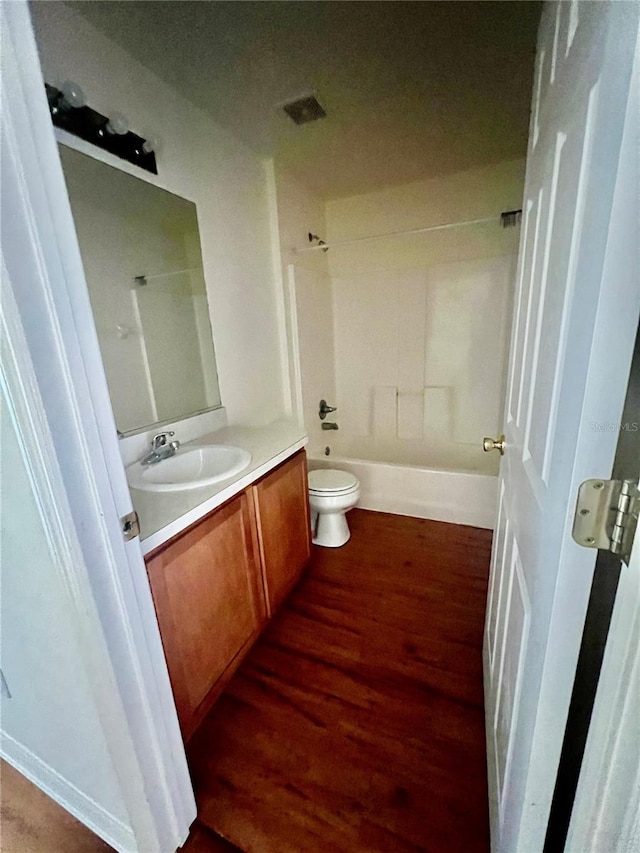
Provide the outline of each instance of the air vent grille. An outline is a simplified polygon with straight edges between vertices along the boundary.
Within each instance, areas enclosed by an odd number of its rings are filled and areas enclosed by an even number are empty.
[[[298,125],[317,120],[326,117],[326,113],[322,107],[314,96],[309,96],[297,100],[284,105],[283,109],[292,120]]]

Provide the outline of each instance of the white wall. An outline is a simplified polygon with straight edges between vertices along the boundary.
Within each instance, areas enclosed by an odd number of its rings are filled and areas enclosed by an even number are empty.
[[[129,819],[85,670],[74,619],[74,610],[55,564],[37,500],[32,487],[6,401],[3,395],[0,399],[2,443],[2,462],[0,486],[2,501],[1,562],[2,568],[1,625],[2,669],[10,697],[3,689],[1,707],[3,750],[24,771],[34,773],[42,784],[47,778],[47,768],[54,768],[58,778],[57,791],[66,790],[72,812],[84,805],[83,816],[88,823],[93,815],[103,828],[111,828],[111,843],[131,838]]]
[[[335,405],[336,395],[334,368],[335,352],[334,348],[332,294],[326,253],[320,252],[298,254],[293,250],[309,246],[308,233],[313,233],[326,240],[325,203],[282,168],[275,164],[278,226],[283,279],[287,293],[287,308],[289,323],[291,374],[294,385],[299,370],[300,389],[294,389],[294,397],[301,394],[301,414],[312,444],[317,445],[327,433],[321,432],[321,422],[318,416],[318,403],[323,397],[331,405]]]
[[[518,160],[327,203],[328,242],[493,216],[496,223],[422,235],[389,238],[329,249],[328,258],[332,282],[337,394],[341,425],[347,433],[382,446],[385,456],[406,455],[408,447],[424,460],[424,447],[430,449],[433,466],[446,458],[448,467],[458,467],[495,474],[499,460],[480,452],[481,437],[497,433],[501,425],[512,293],[519,229],[501,229],[498,219],[502,211],[521,208],[525,161]]]
[[[276,291],[273,279],[266,178],[262,161],[228,133],[77,14],[60,2],[34,2],[31,9],[45,80],[53,83],[71,79],[82,85],[90,106],[105,114],[118,110],[127,115],[132,129],[144,135],[157,135],[163,144],[158,157],[159,185],[196,203],[222,398],[230,423],[261,424],[282,416],[284,408]]]

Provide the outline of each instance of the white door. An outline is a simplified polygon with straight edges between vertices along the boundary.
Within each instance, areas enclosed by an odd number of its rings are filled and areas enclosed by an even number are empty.
[[[484,661],[492,849],[504,853],[538,853],[542,851],[595,561],[595,552],[579,547],[570,538],[577,484],[590,477],[610,478],[618,434],[607,426],[620,420],[639,315],[640,289],[615,250],[619,234],[628,232],[628,184],[637,185],[637,166],[620,158],[640,9],[636,3],[582,2],[545,3],[538,42],[509,376],[505,406],[505,453],[501,468],[498,521],[495,534],[486,623]]]

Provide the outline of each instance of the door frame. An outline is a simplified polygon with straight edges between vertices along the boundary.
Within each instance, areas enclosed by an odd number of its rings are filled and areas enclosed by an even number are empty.
[[[104,638],[126,724],[144,788],[144,796],[126,806],[139,810],[140,823],[154,829],[160,850],[170,852],[185,841],[196,814],[194,797],[139,539],[124,542],[119,519],[133,508],[124,470],[72,215],[45,92],[40,64],[26,0],[2,4],[2,165],[14,179],[15,189],[2,185],[7,210],[14,210],[27,222],[24,239],[7,241],[2,250],[9,271],[8,286],[15,302],[14,325],[24,337],[24,347],[15,349],[17,376],[34,369],[38,386],[23,388],[25,405],[38,418],[44,416],[52,439],[48,452],[57,459],[62,480],[56,485],[61,501],[68,503],[75,526],[68,536],[79,544],[85,565],[67,565],[67,582],[85,590],[95,602],[94,627]],[[35,259],[40,271],[38,288],[21,288],[15,274],[25,254]],[[111,731],[115,759],[122,744],[114,743]],[[24,772],[17,757],[6,756]],[[31,773],[32,782],[45,784]]]

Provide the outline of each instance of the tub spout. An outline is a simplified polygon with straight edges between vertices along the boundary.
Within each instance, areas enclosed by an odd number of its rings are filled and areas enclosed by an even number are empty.
[[[338,424],[334,422],[323,422],[321,425],[321,429],[325,431],[334,430],[338,430],[339,428]]]

